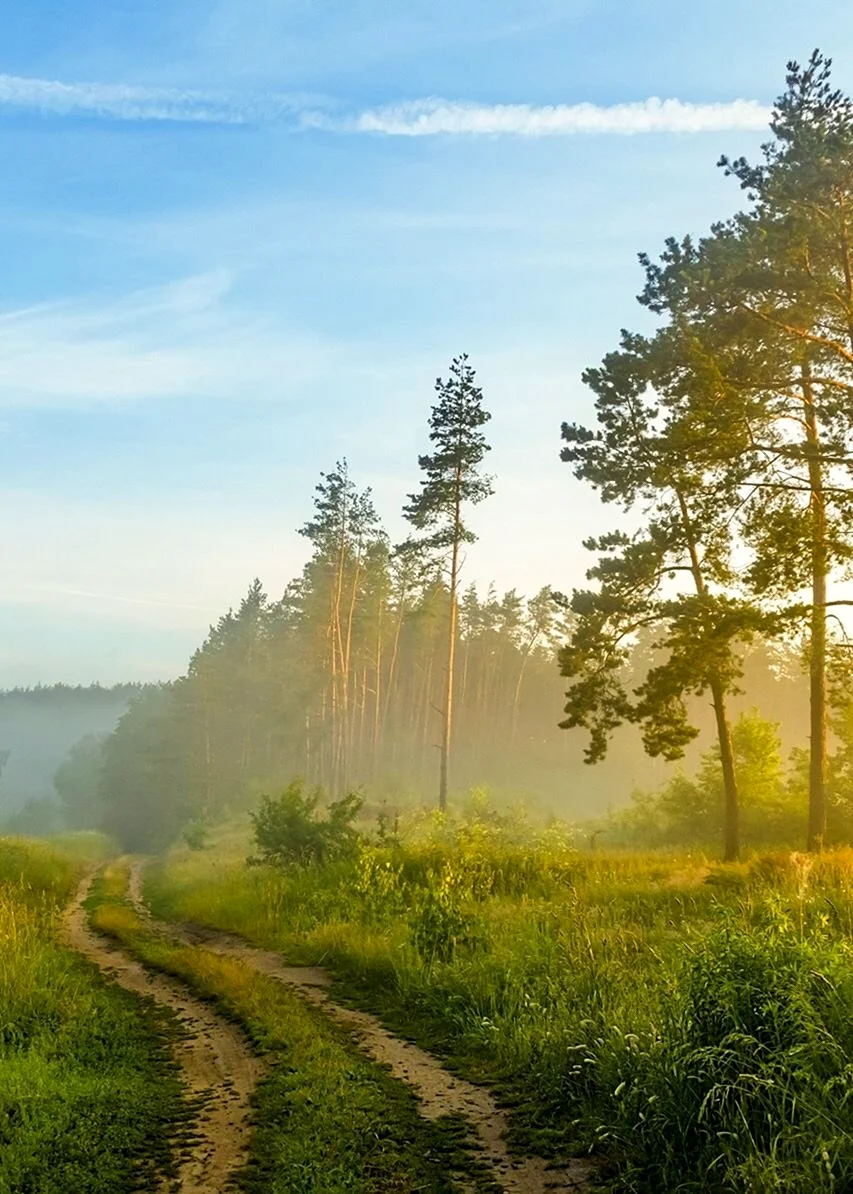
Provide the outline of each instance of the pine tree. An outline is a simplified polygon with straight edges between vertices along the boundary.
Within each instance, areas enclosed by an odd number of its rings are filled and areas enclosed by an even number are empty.
[[[709,383],[690,330],[675,320],[651,339],[623,333],[622,347],[583,376],[596,395],[597,430],[564,423],[562,459],[574,465],[576,476],[598,488],[604,500],[641,514],[644,529],[632,537],[620,532],[586,542],[603,557],[587,575],[600,583],[597,591],[576,592],[571,605],[579,620],[560,658],[562,673],[574,681],[567,695],[565,727],[582,726],[590,730],[589,762],[603,758],[612,731],[624,720],[639,722],[648,754],[677,760],[698,731],[687,715],[686,696],[710,690],[724,779],[725,805],[724,857],[732,861],[739,853],[739,800],[727,702],[739,675],[736,642],[747,642],[765,624],[753,604],[732,598],[731,517],[742,480],[739,429],[720,424],[708,435]],[[624,672],[634,639],[642,629],[655,633],[657,656],[632,694],[626,691]],[[679,576],[689,579],[689,591],[677,586]]]
[[[828,583],[853,557],[853,539],[849,530],[853,513],[853,243],[853,102],[830,85],[830,62],[816,51],[805,67],[789,63],[786,90],[776,103],[771,125],[775,139],[763,146],[763,161],[755,167],[743,159],[720,161],[747,193],[752,206],[697,243],[669,241],[658,266],[646,261],[648,279],[643,301],[654,311],[687,320],[706,360],[714,365],[718,423],[740,428],[744,454],[751,466],[737,508],[741,532],[755,556],[744,576],[756,597],[804,621],[807,631],[811,696],[808,849],[819,849],[826,832],[828,606],[848,602],[828,600]]]
[[[354,634],[360,601],[364,594],[366,562],[384,539],[369,489],[359,493],[350,477],[346,460],[338,463],[332,472],[322,475],[315,491],[315,516],[300,531],[313,544],[314,556],[308,567],[310,587],[326,594],[327,612],[325,656],[328,668],[329,682],[322,720],[328,715],[330,729],[328,780],[333,792],[345,792],[349,783],[357,704],[356,679],[354,663]]]
[[[418,542],[419,547],[445,562],[448,581],[448,640],[440,765],[439,808],[446,809],[452,730],[458,611],[458,592],[462,545],[476,541],[476,537],[464,521],[464,507],[482,502],[493,492],[492,478],[479,471],[489,446],[481,429],[491,417],[482,404],[482,390],[476,385],[474,371],[465,353],[452,361],[448,379],[436,381],[437,403],[433,406],[429,421],[432,454],[419,456],[419,465],[425,475],[419,493],[410,496],[403,514],[417,531],[426,533]]]

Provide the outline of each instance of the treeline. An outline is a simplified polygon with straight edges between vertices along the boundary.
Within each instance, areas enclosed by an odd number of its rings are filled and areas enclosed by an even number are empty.
[[[723,158],[720,165],[746,193],[747,207],[700,239],[669,239],[659,260],[641,256],[646,282],[639,301],[660,320],[651,336],[623,332],[620,347],[584,376],[596,397],[596,426],[563,425],[564,460],[608,502],[633,512],[643,529],[630,537],[620,528],[587,544],[600,558],[589,574],[595,586],[575,593],[570,604],[578,619],[560,660],[569,682],[566,726],[588,730],[590,760],[603,758],[614,728],[625,721],[638,725],[648,753],[676,760],[698,732],[690,716],[690,699],[704,693],[714,712],[723,803],[725,857],[737,858],[741,843],[742,777],[732,730],[732,697],[738,691],[744,646],[756,640],[802,642],[809,680],[809,707],[801,729],[809,745],[801,812],[804,843],[817,850],[837,828],[830,825],[830,718],[848,715],[853,659],[841,611],[852,604],[836,585],[849,575],[853,545],[853,102],[831,85],[830,62],[815,52],[805,67],[790,62],[786,90],[776,103],[760,163]],[[639,685],[629,663],[638,635],[652,635],[656,648]]]
[[[336,562],[316,549],[300,577],[275,601],[255,581],[238,608],[221,617],[179,681],[145,692],[131,706],[112,735],[99,744],[82,742],[57,780],[67,806],[85,807],[86,791],[99,793],[92,821],[133,849],[154,850],[187,830],[201,841],[203,824],[256,804],[261,794],[278,792],[298,775],[334,796],[360,786],[373,810],[435,803],[446,674],[447,589],[439,575],[412,577],[411,562],[394,556],[381,541],[361,562],[355,549],[341,583]],[[579,739],[558,729],[563,687],[555,659],[568,631],[565,616],[546,590],[527,600],[513,592],[479,595],[470,585],[460,600],[453,747],[453,793],[486,786],[498,801],[522,801],[535,811],[583,820],[626,802],[633,787],[657,787],[673,771],[644,758],[632,732],[618,733],[612,756],[600,770],[584,766]],[[735,707],[754,702],[783,723],[786,751],[807,698],[797,652],[754,645],[744,662],[744,695]],[[333,659],[331,621],[339,589],[346,598],[349,668],[342,675]],[[700,727],[713,729],[707,711],[699,701],[691,711]],[[646,655],[638,650],[632,662],[639,683]]]
[[[335,504],[322,528],[312,528],[313,556],[280,600],[271,600],[256,580],[238,608],[218,620],[181,679],[136,700],[104,746],[101,788],[104,827],[141,850],[167,840],[192,818],[212,818],[299,775],[334,795],[364,785],[373,801],[435,800],[447,669],[448,591],[440,572],[421,569],[410,556],[394,556],[371,514],[369,535],[354,521],[340,537],[341,506]],[[455,693],[453,789],[487,783],[500,792],[558,797],[570,772],[581,773],[582,765],[557,727],[562,688],[554,659],[566,632],[564,619],[547,589],[528,600],[512,592],[479,596],[472,585],[460,597]],[[317,501],[324,504],[330,485],[344,507],[367,508],[370,495],[356,492],[343,464],[321,481]]]

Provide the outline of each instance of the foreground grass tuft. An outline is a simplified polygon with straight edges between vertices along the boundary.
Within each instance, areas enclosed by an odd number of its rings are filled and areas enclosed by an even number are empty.
[[[180,1087],[168,1050],[169,1024],[153,1007],[104,982],[93,968],[56,943],[56,928],[60,909],[79,883],[80,862],[44,844],[0,839],[0,1194],[67,1194],[71,1191],[112,1194],[153,1187],[157,1174],[170,1171],[170,1138],[183,1112]]]

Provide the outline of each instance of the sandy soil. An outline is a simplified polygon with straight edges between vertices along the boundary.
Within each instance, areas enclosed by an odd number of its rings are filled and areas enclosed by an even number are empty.
[[[393,1035],[373,1015],[336,1004],[329,996],[330,976],[320,968],[286,966],[278,954],[253,947],[239,937],[198,926],[166,924],[149,920],[152,926],[190,944],[200,945],[216,953],[231,956],[298,990],[307,999],[352,1031],[364,1051],[416,1091],[423,1116],[433,1119],[452,1113],[461,1114],[471,1124],[480,1146],[482,1159],[492,1167],[496,1180],[507,1194],[561,1194],[591,1189],[593,1165],[580,1159],[560,1168],[550,1168],[542,1158],[521,1158],[510,1154],[504,1139],[508,1125],[507,1116],[487,1090],[450,1074],[436,1058],[416,1046]],[[133,868],[130,893],[140,915],[149,916],[141,897],[141,864]]]
[[[182,984],[162,976],[149,974],[140,963],[89,929],[83,904],[92,879],[85,879],[64,919],[63,942],[96,964],[113,980],[126,989],[148,997],[176,1012],[184,1037],[176,1043],[175,1051],[190,1098],[201,1106],[192,1127],[192,1142],[179,1160],[179,1175],[176,1183],[164,1179],[160,1190],[186,1194],[220,1194],[228,1188],[230,1176],[244,1163],[249,1130],[249,1097],[261,1073],[263,1064],[252,1054],[243,1033],[190,994]]]

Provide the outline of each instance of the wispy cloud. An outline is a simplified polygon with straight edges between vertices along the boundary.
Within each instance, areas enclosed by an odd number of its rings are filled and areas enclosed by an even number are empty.
[[[55,117],[76,116],[125,122],[162,122],[219,125],[278,125],[296,131],[320,131],[336,134],[370,134],[388,136],[504,136],[533,137],[590,134],[696,133],[726,130],[759,130],[767,125],[771,109],[757,101],[744,99],[706,104],[653,97],[642,101],[607,105],[584,103],[539,106],[524,104],[483,104],[432,98],[389,104],[358,112],[347,112],[339,106],[304,97],[270,93],[228,93],[96,83],[70,83],[0,74],[0,113],[32,113]]]
[[[654,97],[644,101],[603,106],[585,103],[567,105],[535,106],[522,104],[494,105],[449,102],[438,98],[384,106],[360,113],[351,123],[352,131],[399,136],[472,135],[506,135],[533,137],[589,134],[696,133],[734,129],[755,130],[767,126],[770,109],[756,101],[739,99],[728,103],[698,104]]]
[[[0,112],[34,113],[49,116],[79,116],[127,122],[158,122],[236,125],[287,120],[298,124],[300,111],[305,108],[305,98],[278,94],[240,95],[184,89],[97,83],[72,83],[0,74]]]
[[[402,392],[411,382],[411,361],[407,358],[402,376],[393,362],[383,361],[375,338],[344,338],[310,328],[250,304],[244,306],[231,291],[228,272],[218,270],[119,296],[84,297],[0,313],[0,435],[4,411],[116,408],[142,402],[208,399],[228,405],[244,401],[289,404],[297,411],[329,395],[329,387],[338,387],[353,403],[366,402],[395,384]],[[432,368],[427,360],[418,360],[425,376]]]
[[[258,398],[293,395],[340,366],[333,347],[316,336],[296,331],[228,302],[230,277],[224,271],[215,271],[121,296],[50,303],[0,314],[0,409],[91,407],[98,404],[113,405],[145,399],[200,396],[232,398],[248,389]]]

